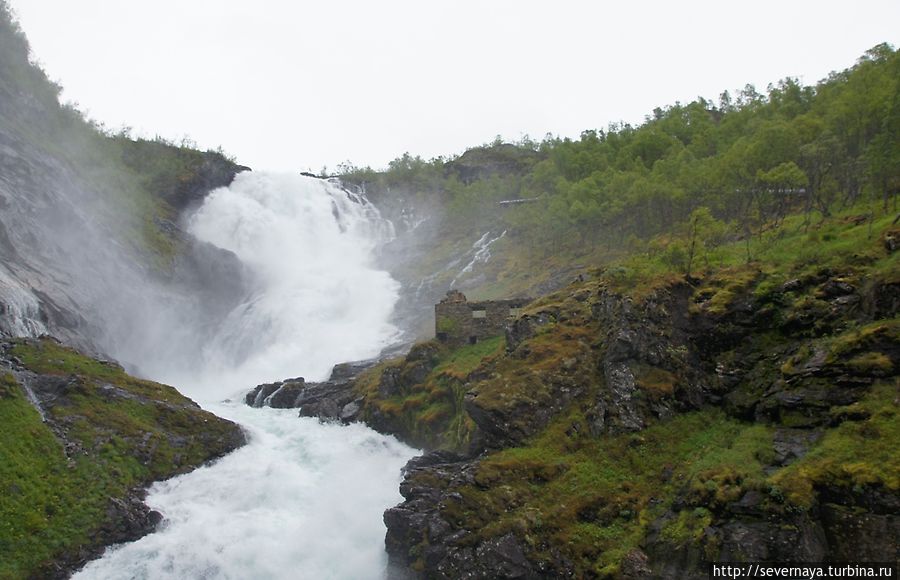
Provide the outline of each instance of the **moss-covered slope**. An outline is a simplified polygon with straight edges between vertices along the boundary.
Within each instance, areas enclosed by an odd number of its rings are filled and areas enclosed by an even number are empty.
[[[770,239],[766,252],[781,259],[745,263],[737,258],[684,279],[627,262],[532,303],[507,330],[505,352],[480,360],[463,378],[464,406],[456,422],[473,421],[467,446],[446,446],[462,454],[433,453],[411,463],[402,490],[407,502],[385,513],[392,562],[424,577],[537,577],[706,578],[708,560],[896,560],[900,533],[900,454],[895,443],[900,439],[900,318],[900,276],[889,217],[877,221],[877,229],[860,220],[837,215],[808,232],[788,227]],[[423,426],[415,402],[434,391],[427,378],[388,398],[381,388],[369,390],[367,406],[404,409]]]
[[[63,577],[111,543],[133,540],[151,531],[160,518],[142,504],[143,490],[149,483],[187,472],[242,445],[245,437],[237,425],[209,414],[171,387],[130,377],[117,364],[90,359],[49,339],[0,341],[0,560],[0,579]]]

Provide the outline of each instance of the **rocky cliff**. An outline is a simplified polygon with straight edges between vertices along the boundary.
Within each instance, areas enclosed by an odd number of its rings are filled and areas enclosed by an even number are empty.
[[[690,282],[676,281],[623,291],[607,276],[577,284],[532,304],[507,330],[505,355],[484,360],[466,379],[465,411],[476,426],[469,446],[451,452],[437,451],[409,463],[401,490],[407,501],[385,513],[390,561],[413,576],[432,578],[556,578],[561,577],[706,578],[708,561],[785,561],[894,560],[899,552],[900,456],[890,442],[898,436],[900,324],[896,317],[900,288],[895,256],[870,241],[871,262],[840,268],[805,269],[794,278],[749,266],[719,271]]]
[[[832,271],[821,271],[771,287],[763,274],[750,270],[722,273],[691,285],[680,283],[659,288],[641,297],[613,291],[602,283],[582,283],[537,303],[508,330],[506,356],[489,361],[470,376],[464,407],[476,426],[473,444],[461,454],[435,452],[409,463],[401,490],[407,501],[386,512],[387,546],[393,564],[428,578],[557,577],[704,578],[706,561],[892,559],[898,555],[898,455],[888,442],[897,435],[898,385],[895,369],[900,361],[900,337],[896,315],[900,285]],[[820,311],[814,318],[803,314],[811,301]]]
[[[900,348],[900,268],[889,217],[870,235],[861,221],[836,217],[830,231],[836,242],[814,259],[795,256],[776,265],[756,263],[711,268],[696,277],[651,275],[642,279],[624,278],[619,267],[595,273],[527,305],[500,338],[452,349],[433,341],[417,344],[406,357],[365,364],[343,380],[305,387],[301,379],[257,388],[247,401],[299,407],[324,419],[359,420],[431,452],[409,463],[401,489],[405,502],[385,512],[386,544],[393,568],[415,578],[556,578],[561,577],[706,578],[708,561],[787,561],[894,560],[899,552],[900,456],[897,452]]]
[[[128,344],[132,328],[152,324],[154,304],[145,297],[154,293],[159,299],[182,304],[208,322],[215,319],[223,302],[232,303],[245,292],[240,266],[232,255],[195,241],[180,228],[181,211],[200,200],[211,189],[229,184],[241,167],[216,152],[202,152],[158,141],[142,141],[103,132],[72,107],[59,104],[59,87],[49,81],[43,71],[29,62],[28,45],[3,4],[0,10],[0,243],[0,336],[38,336],[45,331],[84,349],[128,359],[128,350],[142,347]]]

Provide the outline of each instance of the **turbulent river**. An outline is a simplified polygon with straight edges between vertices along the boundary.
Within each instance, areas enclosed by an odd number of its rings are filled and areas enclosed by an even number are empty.
[[[372,252],[391,235],[391,227],[367,201],[324,181],[305,177],[254,172],[239,175],[230,187],[213,191],[188,223],[194,236],[235,253],[248,270],[253,286],[245,301],[230,313],[189,372],[171,370],[153,359],[133,361],[152,378],[175,385],[212,412],[240,423],[248,433],[250,444],[212,465],[153,486],[146,502],[165,516],[158,531],[135,542],[113,548],[75,575],[76,579],[210,579],[383,578],[385,571],[383,511],[401,500],[398,490],[401,468],[417,451],[360,425],[338,426],[298,417],[296,410],[253,409],[240,404],[242,393],[257,384],[292,377],[323,381],[334,363],[371,358],[399,337],[389,320],[398,297],[398,283],[372,265]]]

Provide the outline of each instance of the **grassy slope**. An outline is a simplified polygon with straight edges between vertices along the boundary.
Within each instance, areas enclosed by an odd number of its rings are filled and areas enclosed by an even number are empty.
[[[724,506],[753,489],[763,494],[765,508],[774,514],[802,513],[816,504],[817,490],[826,487],[848,490],[871,487],[900,492],[900,453],[896,446],[900,430],[896,400],[900,391],[895,365],[900,341],[900,318],[869,320],[857,308],[851,316],[838,316],[819,285],[808,281],[827,278],[852,284],[864,298],[874,286],[900,283],[900,252],[888,253],[882,241],[897,231],[888,216],[865,219],[866,208],[856,208],[805,229],[797,216],[751,244],[753,261],[747,263],[744,243],[725,245],[701,261],[687,316],[721,318],[740,300],[753,299],[759,308],[771,309],[772,329],[760,329],[750,340],[753,352],[770,353],[756,383],[766,387],[779,380],[793,380],[816,352],[824,352],[824,363],[837,372],[875,380],[861,400],[849,406],[829,409],[833,419],[807,455],[786,467],[773,466],[773,433],[784,426],[802,426],[806,418],[785,413],[765,423],[746,422],[714,406],[684,413],[666,421],[655,421],[638,433],[595,438],[587,433],[584,398],[573,403],[540,432],[521,445],[490,454],[479,463],[475,484],[457,488],[461,498],[441,508],[445,519],[477,532],[468,539],[472,542],[513,531],[526,542],[533,560],[548,558],[557,549],[586,574],[615,574],[623,556],[647,535],[650,524],[668,512],[660,534],[675,547],[701,542],[698,549],[715,555],[716,545],[700,537]],[[501,411],[547,396],[557,373],[603,335],[589,320],[590,301],[583,298],[601,288],[631,296],[638,304],[655,291],[684,279],[658,258],[637,256],[596,272],[596,277],[534,302],[525,313],[556,312],[556,319],[527,341],[529,355],[523,359],[498,354],[466,368],[469,380],[462,389],[479,393],[479,404]],[[681,378],[662,368],[637,371],[637,388],[648,398],[670,395]],[[726,363],[743,353],[737,347],[720,355]],[[444,360],[470,358],[465,350],[443,355]],[[412,389],[413,394],[430,392],[424,385]],[[751,392],[757,384],[742,387]],[[826,382],[826,388],[842,388]]]
[[[242,437],[237,426],[200,409],[171,387],[130,377],[117,366],[92,360],[49,340],[16,342],[11,351],[33,373],[69,378],[67,384],[43,421],[11,373],[2,373],[0,388],[0,452],[4,460],[0,464],[0,554],[0,578],[22,578],[40,574],[57,559],[96,547],[98,531],[106,525],[115,525],[107,511],[113,498],[124,498],[131,489],[185,472],[238,446]]]
[[[434,343],[419,344],[417,348],[434,347],[434,356],[429,362],[430,368],[422,381],[409,381],[403,392],[389,397],[380,396],[378,392],[379,383],[385,370],[392,367],[403,371],[410,366],[404,359],[397,359],[384,363],[366,372],[357,382],[356,388],[359,394],[365,396],[367,406],[363,411],[363,416],[371,422],[374,414],[378,415],[384,426],[411,444],[428,449],[445,449],[455,451],[463,451],[468,447],[474,426],[464,409],[464,400],[468,379],[475,370],[500,356],[506,344],[501,336],[454,350],[448,350]]]

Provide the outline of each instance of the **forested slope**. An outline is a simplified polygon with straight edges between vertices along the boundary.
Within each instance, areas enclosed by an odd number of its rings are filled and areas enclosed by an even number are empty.
[[[689,274],[698,268],[722,264],[721,245],[738,240],[744,241],[746,261],[760,257],[784,229],[779,226],[787,215],[801,215],[803,229],[852,206],[869,218],[896,211],[900,187],[900,54],[886,43],[869,50],[851,68],[833,73],[812,87],[788,78],[772,84],[762,93],[750,85],[733,94],[724,91],[717,100],[702,98],[655,109],[639,127],[623,124],[583,132],[579,139],[523,140],[514,144],[499,142],[471,149],[457,157],[426,160],[407,154],[393,161],[385,172],[342,166],[341,179],[362,188],[398,224],[399,238],[393,249],[400,259],[385,261],[413,291],[408,296],[424,314],[451,284],[478,298],[539,294],[571,279],[574,272],[628,258],[621,275],[629,277],[648,267]],[[490,258],[462,271],[475,258],[477,241],[487,233],[487,240],[500,237],[489,247]]]

